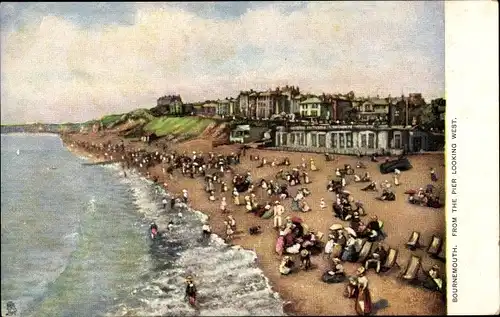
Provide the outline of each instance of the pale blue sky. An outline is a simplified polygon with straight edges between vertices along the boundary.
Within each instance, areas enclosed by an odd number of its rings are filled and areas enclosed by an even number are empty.
[[[318,93],[355,91],[358,95],[391,94],[422,92],[428,99],[444,95],[444,2],[404,2],[260,2],[130,3],[1,3],[2,49],[2,122],[33,121],[83,121],[112,112],[125,112],[139,106],[153,106],[158,95],[179,92],[185,101],[236,97],[240,90],[252,88],[264,89],[279,85],[299,85],[304,90]]]

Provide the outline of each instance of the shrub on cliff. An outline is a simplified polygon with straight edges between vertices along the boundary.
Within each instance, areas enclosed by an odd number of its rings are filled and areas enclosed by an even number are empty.
[[[111,115],[104,117],[101,121],[106,128],[113,128],[126,123],[130,121],[142,121],[147,123],[154,119],[154,116],[146,109],[137,109],[125,114],[119,115]],[[104,121],[106,118],[106,124]]]

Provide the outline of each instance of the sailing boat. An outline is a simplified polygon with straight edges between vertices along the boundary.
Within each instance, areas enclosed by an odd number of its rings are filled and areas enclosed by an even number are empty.
[[[17,149],[16,154],[19,155],[20,155],[20,151],[21,150]]]

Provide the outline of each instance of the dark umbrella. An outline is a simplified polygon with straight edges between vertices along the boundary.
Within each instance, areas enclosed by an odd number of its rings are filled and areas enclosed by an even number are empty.
[[[292,217],[291,221],[294,223],[299,223],[299,224],[303,222],[303,220],[299,217],[295,216],[293,217]]]

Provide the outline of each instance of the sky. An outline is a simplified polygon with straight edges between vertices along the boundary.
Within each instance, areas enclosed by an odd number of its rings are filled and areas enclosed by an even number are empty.
[[[346,93],[353,90],[357,96],[397,96],[419,91],[427,100],[444,96],[444,2],[430,1],[340,2],[252,2],[104,3],[22,3],[1,2],[1,124],[37,122],[82,122],[112,113],[124,113],[134,109],[155,107],[158,97],[169,94],[180,94],[185,103],[237,96],[241,90],[253,89],[262,90],[287,85],[299,86],[301,91],[315,93]]]

